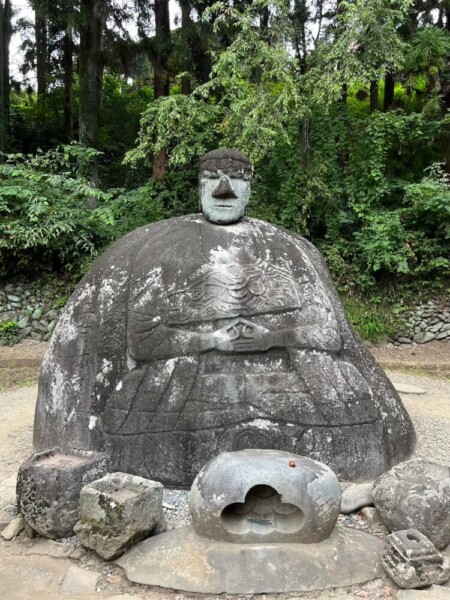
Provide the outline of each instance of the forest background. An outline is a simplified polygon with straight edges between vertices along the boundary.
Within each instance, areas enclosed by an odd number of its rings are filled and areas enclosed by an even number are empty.
[[[38,278],[56,280],[64,298],[95,257],[116,239],[144,223],[198,211],[197,179],[199,159],[205,152],[223,145],[247,152],[254,165],[253,190],[249,213],[308,237],[322,251],[356,328],[363,336],[373,339],[397,326],[403,311],[430,298],[448,300],[450,289],[450,0],[252,0],[234,1],[178,0],[176,20],[170,0],[28,0],[33,19],[18,19],[10,0],[0,0],[0,281]],[[13,32],[21,33],[23,57],[20,76],[11,72],[10,42]]]

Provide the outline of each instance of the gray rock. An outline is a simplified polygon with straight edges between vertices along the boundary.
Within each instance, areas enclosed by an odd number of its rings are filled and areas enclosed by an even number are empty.
[[[373,481],[365,483],[357,484],[353,484],[349,486],[342,492],[340,512],[344,514],[349,514],[363,507],[372,506],[373,504],[373,498],[372,493]]]
[[[386,538],[383,552],[382,563],[386,571],[400,588],[419,588],[435,584],[445,583],[450,578],[450,562],[448,558],[444,557],[428,539],[425,535],[414,529],[409,529],[393,533]]]
[[[442,331],[436,335],[436,339],[439,340],[444,339],[448,337],[450,337],[450,331],[448,330],[446,331]]]
[[[403,337],[399,337],[398,340],[401,344],[410,344],[412,343],[412,339],[409,337],[401,336]]]
[[[124,569],[129,580],[138,583],[192,592],[215,594],[250,594],[299,592],[347,586],[369,581],[380,576],[381,558],[383,541],[375,536],[353,529],[336,526],[330,537],[320,543],[302,544],[289,543],[255,544],[237,544],[207,539],[197,535],[192,527],[179,528],[141,542],[116,561]]]
[[[29,317],[23,317],[18,321],[17,325],[19,329],[25,329],[28,325],[29,321]]]
[[[430,326],[430,331],[433,333],[437,333],[442,329],[443,325],[443,323],[439,321],[438,322],[431,327]]]
[[[20,303],[20,297],[17,296],[12,294],[8,294],[7,297],[10,302],[19,303]]]
[[[437,464],[423,458],[416,458],[398,465],[377,479],[374,484],[373,491],[374,503],[384,523],[390,531],[410,529],[417,529],[423,534],[439,549],[444,549],[450,542],[450,467]]]
[[[42,307],[39,307],[35,309],[32,315],[32,319],[38,321],[42,317],[43,313],[44,312]]]
[[[423,333],[420,333],[414,336],[414,341],[419,344],[423,344],[433,340],[436,337],[435,334],[428,331],[424,331]]]
[[[441,333],[445,332],[449,332],[450,330],[450,323],[446,323],[442,328]]]
[[[284,452],[272,450],[244,450],[239,452],[223,453],[211,461],[200,471],[191,488],[190,505],[194,529],[201,536],[223,541],[238,543],[252,543],[295,542],[304,543],[319,542],[329,536],[338,519],[340,502],[340,486],[336,475],[325,465],[313,460]]]
[[[22,532],[24,528],[24,520],[21,514],[17,516],[17,517],[13,518],[9,524],[1,533],[1,535],[5,540],[10,541]]]
[[[308,241],[290,232],[261,221],[241,216],[250,192],[250,167],[244,156],[223,150],[202,160],[200,190],[203,214],[184,216],[141,227],[114,244],[92,267],[75,291],[60,318],[42,368],[35,422],[34,445],[38,449],[59,445],[110,451],[114,470],[128,472],[176,486],[189,486],[205,463],[219,453],[250,448],[271,448],[314,458],[328,465],[343,480],[370,480],[412,454],[416,442],[412,424],[395,390],[351,329],[321,255]]]
[[[77,596],[84,594],[95,593],[98,584],[102,576],[99,572],[92,571],[75,566],[71,566],[67,572],[66,576],[64,578],[61,588],[61,595],[70,596],[72,595]]]
[[[75,526],[75,531],[82,544],[86,547],[94,550],[98,555],[107,560],[120,556],[127,548],[152,534],[160,533],[166,529],[165,519],[162,508],[163,488],[161,483],[122,473],[112,473],[84,487],[81,492],[80,501],[80,520]]]
[[[106,454],[76,450],[67,451],[57,447],[52,449],[34,454],[20,467],[17,479],[17,498],[20,511],[29,525],[42,536],[50,538],[60,538],[73,535],[73,528],[79,517],[79,501],[81,488],[88,483],[97,479],[106,473],[109,468],[109,459]]]

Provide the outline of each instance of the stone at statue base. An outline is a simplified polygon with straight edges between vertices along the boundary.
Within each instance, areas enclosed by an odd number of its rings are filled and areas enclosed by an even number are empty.
[[[130,551],[118,561],[131,581],[192,592],[249,594],[305,591],[351,585],[373,579],[380,574],[382,542],[379,538],[363,532],[335,526],[339,514],[340,490],[338,478],[326,465],[314,460],[278,450],[253,449],[221,454],[203,467],[192,485],[190,498],[193,526],[173,530],[143,542]]]
[[[19,510],[30,527],[46,538],[56,539],[73,535],[73,528],[79,517],[79,503],[81,489],[87,484],[105,475],[109,469],[109,458],[107,454],[73,449],[66,450],[56,447],[32,455],[19,469],[17,481],[17,494]]]
[[[441,465],[424,458],[417,458],[399,464],[378,478],[374,483],[373,491],[374,503],[386,527],[391,531],[396,531],[413,528],[424,534],[440,551],[450,544],[450,466]]]
[[[380,538],[366,533],[337,525],[330,537],[320,543],[304,544],[285,543],[273,544],[240,544],[211,540],[197,535],[191,526],[173,530],[142,542],[118,559],[117,564],[124,568],[129,580],[138,583],[180,590],[187,592],[246,594],[299,592],[348,586],[368,581],[382,576],[381,559],[383,543]]]
[[[200,471],[191,488],[190,505],[194,528],[199,535],[221,541],[244,543],[296,542],[301,543],[320,542],[330,535],[338,519],[340,502],[340,487],[338,479],[331,469],[318,461],[281,451],[249,449],[240,451],[223,453],[211,461]]]
[[[441,554],[425,535],[414,529],[394,532],[386,538],[382,561],[384,568],[398,586],[405,589],[412,588],[420,588],[434,584],[443,584],[450,578],[450,560]]]
[[[151,534],[160,533],[166,529],[166,525],[162,507],[163,487],[161,483],[122,473],[112,473],[86,486],[81,490],[80,501],[80,519],[75,526],[75,532],[83,545],[93,550],[104,559],[110,560],[119,556],[128,548]]]

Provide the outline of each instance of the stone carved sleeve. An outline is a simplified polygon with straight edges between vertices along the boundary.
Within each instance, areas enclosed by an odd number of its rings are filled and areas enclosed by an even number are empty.
[[[282,332],[282,345],[293,348],[307,348],[326,351],[338,351],[341,347],[341,339],[338,330],[336,319],[332,310],[328,310],[322,306],[317,305],[313,305],[304,308],[301,312],[299,319],[301,323],[296,327],[292,329],[288,329]]]
[[[157,359],[165,359],[182,356],[199,354],[199,334],[185,330],[168,327],[162,323],[161,318],[152,314],[149,307],[131,308],[129,315],[127,339],[129,352],[133,359],[140,361],[147,361]]]

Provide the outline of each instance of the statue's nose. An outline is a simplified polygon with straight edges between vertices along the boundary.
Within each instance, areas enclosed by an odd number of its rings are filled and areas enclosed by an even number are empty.
[[[226,199],[236,199],[237,197],[234,190],[231,185],[229,178],[223,175],[220,180],[219,184],[216,188],[212,193],[213,198]]]

